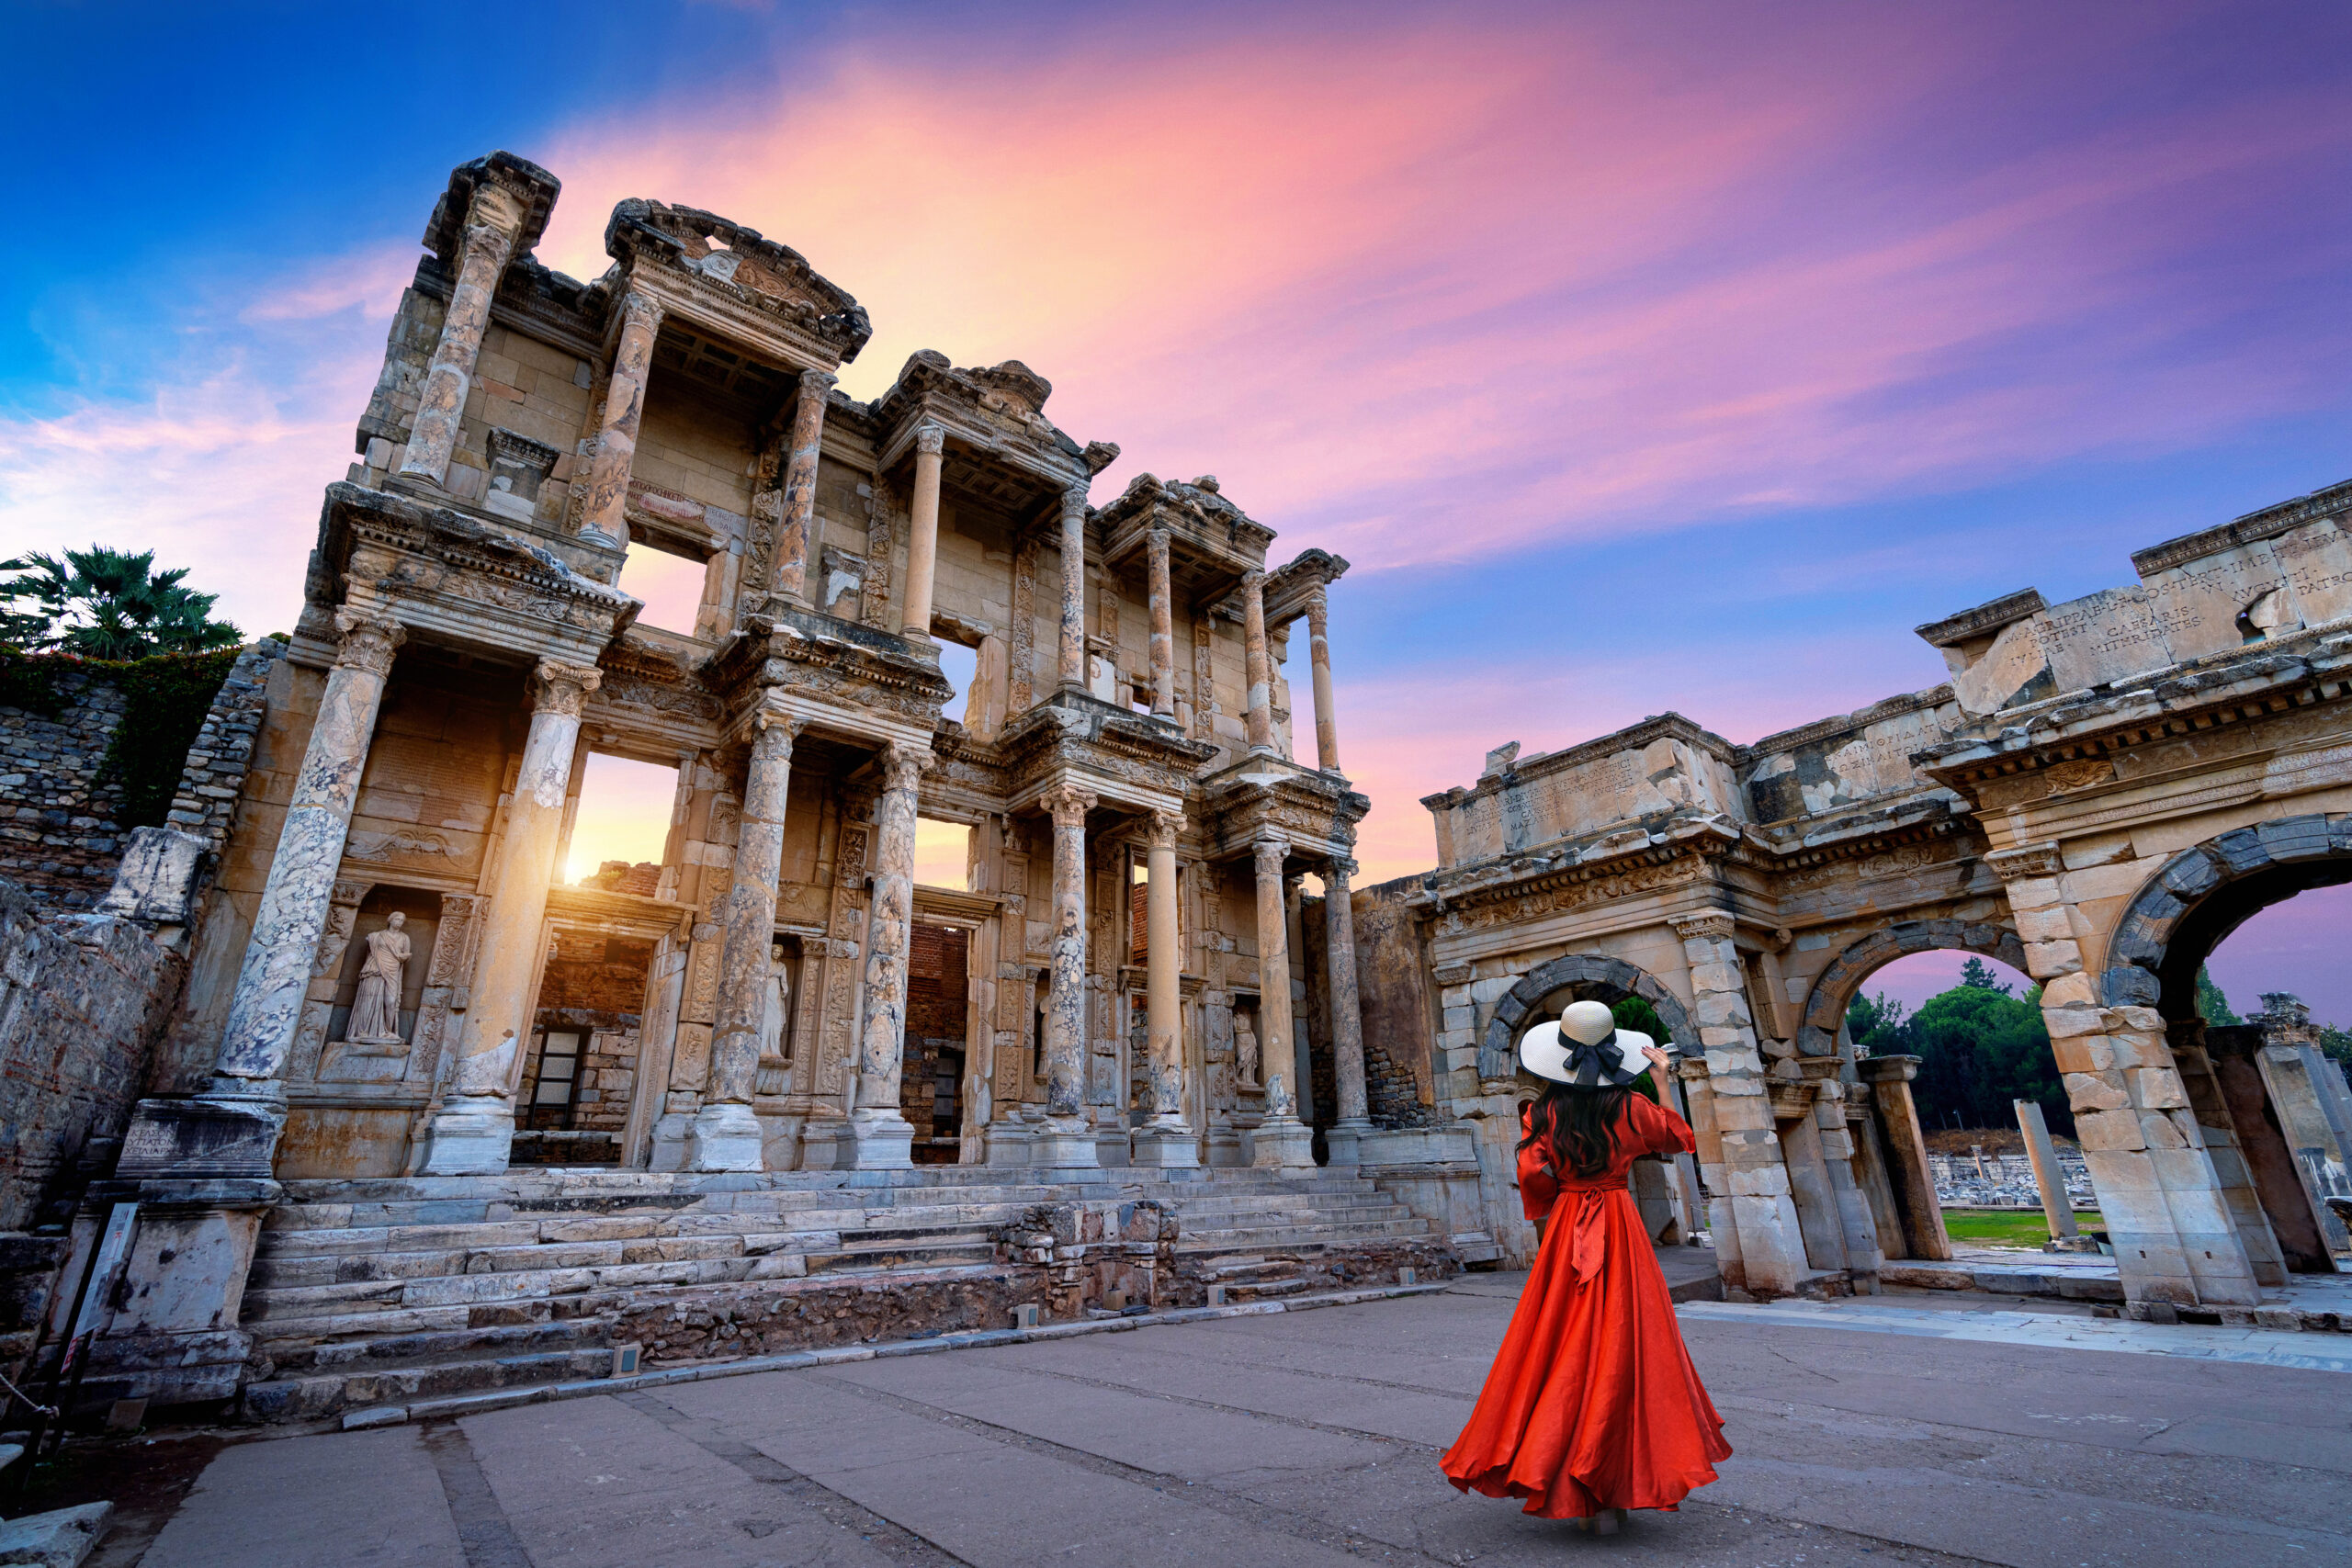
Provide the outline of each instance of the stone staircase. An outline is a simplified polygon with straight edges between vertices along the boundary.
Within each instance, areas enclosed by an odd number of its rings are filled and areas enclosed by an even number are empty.
[[[620,1343],[642,1344],[649,1365],[1005,1325],[1024,1302],[1052,1309],[1047,1268],[1007,1239],[1034,1223],[1040,1206],[1079,1204],[1113,1215],[1100,1234],[1114,1235],[1121,1204],[1150,1199],[1177,1213],[1174,1269],[1153,1288],[1157,1305],[1204,1305],[1217,1284],[1230,1302],[1394,1280],[1402,1267],[1429,1280],[1452,1270],[1444,1238],[1366,1179],[1314,1173],[1104,1171],[1099,1180],[1038,1184],[1015,1168],[925,1168],[916,1171],[707,1175],[529,1168],[490,1177],[292,1182],[263,1229],[240,1325],[255,1338],[244,1411],[262,1420],[315,1420],[367,1405],[607,1376]]]

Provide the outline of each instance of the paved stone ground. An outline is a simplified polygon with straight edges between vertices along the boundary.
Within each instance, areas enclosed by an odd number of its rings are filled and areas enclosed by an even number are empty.
[[[196,1482],[100,1552],[100,1562],[146,1568],[747,1568],[755,1564],[1164,1564],[1518,1563],[1608,1560],[1768,1568],[1902,1563],[2303,1565],[2352,1560],[2352,1381],[2337,1371],[2182,1358],[2067,1308],[2033,1314],[2037,1329],[2096,1328],[2115,1348],[2018,1341],[1996,1331],[2017,1304],[1936,1294],[1775,1314],[1704,1302],[1683,1308],[1684,1330],[1738,1450],[1722,1478],[1673,1515],[1639,1514],[1619,1538],[1596,1540],[1445,1485],[1434,1463],[1464,1419],[1511,1311],[1518,1276],[1472,1276],[1444,1294],[723,1380],[498,1412],[447,1424],[232,1444],[186,1462]]]

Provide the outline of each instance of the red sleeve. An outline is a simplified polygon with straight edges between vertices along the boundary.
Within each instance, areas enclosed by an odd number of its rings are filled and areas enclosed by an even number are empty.
[[[1673,1111],[1639,1095],[1628,1099],[1629,1126],[1644,1144],[1644,1152],[1664,1154],[1695,1152],[1695,1136],[1688,1123]]]
[[[1531,1224],[1548,1216],[1556,1199],[1558,1188],[1556,1179],[1546,1168],[1548,1152],[1542,1145],[1532,1145],[1519,1151],[1518,1176],[1525,1217]],[[1532,1120],[1532,1105],[1521,1107],[1521,1131],[1524,1137]]]

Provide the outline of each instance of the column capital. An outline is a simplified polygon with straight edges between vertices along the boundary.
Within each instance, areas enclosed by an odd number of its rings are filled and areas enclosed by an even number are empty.
[[[482,202],[478,192],[473,212],[463,231],[463,246],[466,254],[481,255],[502,272],[511,257],[515,238],[514,226],[481,220]]]
[[[1145,536],[1148,547],[1155,556],[1164,556],[1170,548],[1172,538],[1171,531],[1164,526],[1154,526],[1146,530]]]
[[[523,197],[491,179],[484,179],[476,186],[469,201],[466,224],[468,243],[472,243],[472,231],[478,228],[495,231],[511,246],[526,215],[526,205]]]
[[[663,304],[653,296],[632,289],[624,294],[621,303],[623,327],[637,325],[648,332],[657,331],[665,314]]]
[[[575,664],[550,659],[541,659],[534,671],[531,698],[534,713],[554,713],[574,718],[580,717],[585,696],[598,689],[602,681],[602,671],[594,665]]]
[[[946,433],[943,426],[933,423],[926,423],[918,427],[914,438],[914,448],[918,454],[933,456],[943,454]]]
[[[1047,791],[1040,797],[1040,804],[1047,810],[1057,829],[1082,828],[1086,815],[1099,804],[1099,796],[1073,784],[1062,784]]]
[[[1336,858],[1329,863],[1326,874],[1328,882],[1344,887],[1359,868],[1358,864],[1351,859]]]
[[[821,399],[828,396],[839,379],[833,373],[810,367],[800,372],[797,381],[801,395]]]
[[[907,742],[891,742],[880,754],[886,792],[908,792],[916,788],[922,773],[933,765],[936,760],[934,753],[925,747],[919,747]]]
[[[2056,841],[2045,841],[1992,852],[1985,856],[1985,863],[2005,884],[2024,880],[2055,876],[2064,869],[2062,853]]]
[[[1187,826],[1186,817],[1181,812],[1155,809],[1149,813],[1148,827],[1150,846],[1154,849],[1173,849],[1178,837]]]
[[[1325,585],[1318,583],[1309,588],[1304,597],[1304,611],[1310,622],[1311,628],[1318,635],[1328,615],[1328,592]]]
[[[1268,838],[1253,841],[1252,846],[1257,872],[1260,877],[1278,876],[1283,874],[1284,863],[1290,852],[1290,846],[1286,839]]]
[[[1066,524],[1073,518],[1082,519],[1088,506],[1088,485],[1073,484],[1065,489],[1062,494],[1060,505],[1061,517]]]
[[[396,650],[405,641],[405,628],[393,617],[386,614],[345,607],[336,610],[334,621],[341,639],[334,662],[337,667],[356,669],[379,675],[389,675]]]
[[[1261,594],[1268,575],[1263,570],[1253,569],[1243,572],[1241,579],[1241,585],[1245,592],[1252,595]]]
[[[1708,909],[1668,917],[1668,923],[1682,940],[1728,940],[1733,936],[1736,921],[1730,911],[1716,909]]]

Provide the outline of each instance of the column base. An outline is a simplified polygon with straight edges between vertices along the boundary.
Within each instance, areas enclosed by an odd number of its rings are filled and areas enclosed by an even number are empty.
[[[908,1168],[912,1166],[911,1151],[912,1127],[895,1108],[859,1109],[849,1118],[849,1134],[852,1145],[852,1169]]]
[[[451,1095],[432,1118],[428,1131],[429,1146],[418,1174],[424,1176],[470,1175],[503,1173],[509,1167],[514,1123],[513,1100],[496,1095]]]
[[[1033,1129],[1020,1122],[1000,1122],[991,1123],[987,1127],[985,1162],[988,1166],[1001,1168],[1024,1168],[1031,1163]]]
[[[1252,1133],[1250,1164],[1259,1168],[1291,1171],[1316,1168],[1312,1153],[1313,1129],[1294,1117],[1264,1122]]]
[[[1341,1120],[1325,1132],[1330,1167],[1353,1167],[1362,1164],[1362,1140],[1377,1130],[1366,1117]]]
[[[1154,1122],[1134,1132],[1131,1163],[1137,1167],[1166,1168],[1197,1168],[1200,1164],[1198,1140],[1193,1133],[1179,1120],[1168,1124]]]
[[[1210,1168],[1246,1168],[1250,1164],[1248,1145],[1240,1130],[1229,1124],[1219,1124],[1211,1126],[1206,1138],[1206,1163]]]
[[[1101,1162],[1096,1131],[1081,1117],[1050,1120],[1039,1129],[1031,1145],[1031,1163],[1034,1167],[1061,1168],[1099,1168]]]
[[[706,1105],[699,1110],[688,1133],[686,1168],[696,1173],[754,1172],[763,1169],[763,1135],[758,1118],[748,1104],[722,1102]]]
[[[797,1168],[804,1170],[833,1170],[854,1168],[854,1144],[847,1119],[837,1113],[821,1116],[812,1116],[801,1131]]]
[[[665,1111],[655,1122],[647,1168],[650,1171],[665,1173],[686,1169],[688,1139],[694,1118],[691,1112]]]

